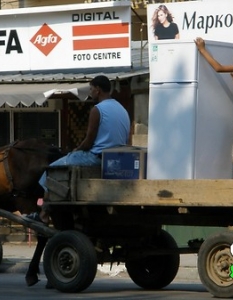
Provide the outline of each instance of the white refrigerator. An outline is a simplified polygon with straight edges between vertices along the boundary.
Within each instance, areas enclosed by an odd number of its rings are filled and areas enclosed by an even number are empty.
[[[171,179],[232,178],[232,152],[233,130],[233,80],[229,73],[218,73],[214,71],[199,53],[194,41],[168,40],[162,40],[150,45],[149,55],[150,61],[150,83],[149,106],[148,141],[147,179]],[[206,41],[206,48],[223,64],[233,64],[233,44],[210,41]]]

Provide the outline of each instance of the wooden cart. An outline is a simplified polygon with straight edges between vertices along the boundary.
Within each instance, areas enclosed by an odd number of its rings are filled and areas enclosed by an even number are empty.
[[[233,297],[233,277],[232,273],[233,257],[229,248],[233,242],[233,234],[231,227],[233,220],[233,180],[108,180],[100,178],[100,167],[50,167],[47,172],[47,179],[48,193],[46,201],[53,211],[73,220],[76,230],[66,230],[53,234],[46,247],[44,254],[44,267],[45,273],[51,283],[59,290],[63,292],[76,292],[84,290],[91,284],[95,277],[98,264],[111,263],[124,263],[131,279],[139,286],[146,289],[160,289],[171,283],[175,277],[179,268],[180,254],[187,253],[198,253],[198,269],[201,281],[214,296],[221,297]],[[174,238],[167,232],[162,229],[163,225],[202,226],[218,226],[226,227],[226,231],[214,234],[205,240],[191,243],[186,247],[179,248]]]

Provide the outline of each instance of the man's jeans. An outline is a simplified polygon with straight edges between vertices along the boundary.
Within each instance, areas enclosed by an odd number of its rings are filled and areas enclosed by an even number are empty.
[[[101,163],[101,159],[98,155],[94,154],[89,151],[84,151],[80,150],[78,151],[70,152],[65,156],[57,160],[50,164],[50,166],[59,166],[74,165],[83,166],[100,165]],[[44,172],[39,181],[39,184],[43,187],[45,191],[47,191],[46,184],[45,186],[46,178],[46,172]]]

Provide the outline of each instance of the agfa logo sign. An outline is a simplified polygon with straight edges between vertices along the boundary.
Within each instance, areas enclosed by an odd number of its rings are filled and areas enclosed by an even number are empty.
[[[57,34],[56,34],[45,22],[35,35],[31,38],[30,42],[36,47],[46,56],[56,47],[61,40],[61,37]]]

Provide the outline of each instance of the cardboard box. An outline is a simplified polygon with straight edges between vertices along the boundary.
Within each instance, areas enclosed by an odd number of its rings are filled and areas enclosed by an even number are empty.
[[[131,146],[121,146],[123,147],[118,147],[104,150],[102,153],[102,179],[146,179],[147,155],[147,148]]]

